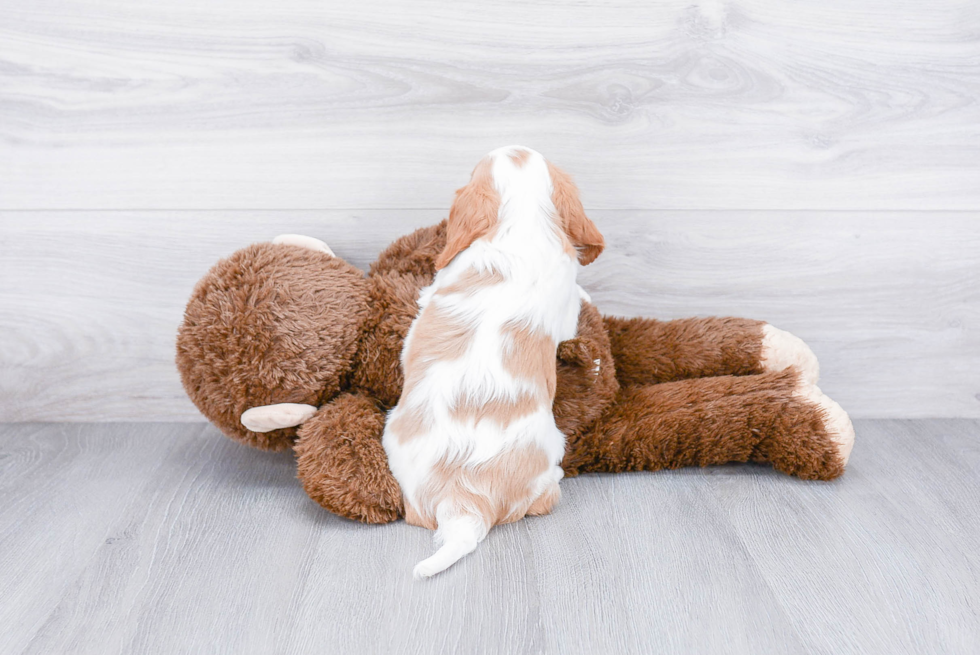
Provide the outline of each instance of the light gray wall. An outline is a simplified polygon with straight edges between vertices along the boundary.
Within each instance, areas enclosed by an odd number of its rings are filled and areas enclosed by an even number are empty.
[[[980,416],[980,6],[973,0],[876,0],[689,2],[475,3],[181,0],[166,2],[0,2],[0,420],[200,420],[182,391],[172,363],[174,334],[191,287],[213,262],[247,243],[292,231],[319,236],[352,262],[365,267],[389,240],[444,216],[454,189],[464,183],[475,160],[495,146],[518,142],[537,148],[576,176],[587,208],[608,238],[609,249],[583,280],[605,312],[659,316],[734,314],[766,319],[807,339],[822,360],[822,387],[856,417]]]

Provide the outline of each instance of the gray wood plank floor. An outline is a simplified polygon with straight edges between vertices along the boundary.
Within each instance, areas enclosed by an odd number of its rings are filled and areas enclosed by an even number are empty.
[[[291,455],[255,452],[224,439],[210,426],[191,424],[3,424],[0,433],[0,653],[368,653],[372,652],[643,653],[974,653],[980,648],[980,420],[868,420],[856,422],[858,442],[848,473],[834,483],[807,483],[749,465],[613,476],[587,476],[563,482],[564,500],[553,515],[498,528],[475,553],[430,582],[413,582],[410,566],[432,551],[429,532],[403,524],[366,526],[335,518],[307,499],[296,480]]]

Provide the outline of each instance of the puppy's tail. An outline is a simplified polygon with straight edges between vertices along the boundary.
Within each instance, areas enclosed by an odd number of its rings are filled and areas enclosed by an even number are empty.
[[[413,574],[416,579],[427,578],[445,570],[451,566],[464,556],[474,551],[479,543],[484,539],[488,531],[488,527],[481,517],[471,514],[458,514],[454,516],[442,517],[438,520],[438,528],[435,539],[443,544],[434,555],[418,563],[413,570]]]

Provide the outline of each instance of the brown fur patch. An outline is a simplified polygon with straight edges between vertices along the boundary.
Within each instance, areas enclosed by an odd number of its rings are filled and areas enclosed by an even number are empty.
[[[435,262],[436,269],[440,270],[449,264],[453,258],[479,238],[490,237],[497,228],[500,199],[494,185],[492,170],[492,160],[486,156],[473,170],[469,184],[458,190],[450,211],[447,226],[447,245]]]
[[[428,429],[431,422],[430,415],[423,408],[416,407],[405,409],[400,409],[397,417],[390,422],[389,427],[393,433],[397,436],[400,443],[405,443],[415,438],[423,435]]]
[[[495,270],[487,271],[479,271],[472,267],[465,270],[456,281],[436,291],[435,295],[447,295],[459,293],[472,293],[485,288],[504,282],[505,280],[503,276],[500,272]]]
[[[748,319],[711,317],[659,321],[654,319],[605,317],[604,321],[617,371],[617,376],[621,385],[653,384],[684,379],[731,375],[747,375],[764,372],[760,363],[763,322]]]
[[[524,516],[535,499],[531,497],[533,483],[551,465],[545,452],[535,445],[529,445],[521,448],[504,451],[489,461],[474,465],[468,465],[442,460],[434,466],[429,477],[420,487],[417,494],[418,507],[406,506],[406,522],[435,530],[435,510],[442,500],[452,500],[463,512],[475,514],[483,518],[488,528],[498,524],[516,521]]]
[[[504,345],[503,367],[513,376],[527,380],[543,383],[543,389],[549,401],[554,398],[556,386],[556,367],[554,362],[556,355],[556,345],[550,336],[542,332],[533,330],[517,322],[508,322],[503,328],[503,334],[509,338],[509,344]]]
[[[591,220],[587,217],[579,197],[578,189],[569,175],[549,162],[548,167],[553,187],[552,200],[562,222],[562,229],[570,241],[581,264],[586,265],[595,260],[604,249],[604,238]]]
[[[434,302],[423,310],[415,326],[412,341],[407,350],[404,369],[405,381],[399,403],[404,403],[416,385],[420,383],[431,365],[441,361],[451,361],[462,357],[471,344],[476,327],[460,320]],[[399,441],[403,443],[424,433],[424,424],[428,422],[424,415],[410,415],[406,411],[405,423],[397,422],[404,431],[398,431]]]
[[[412,340],[405,359],[405,371],[406,381],[402,396],[403,400],[409,388],[420,382],[430,364],[439,361],[450,361],[462,357],[470,345],[475,331],[475,326],[460,320],[434,302],[422,311],[415,326]]]
[[[458,399],[450,414],[456,421],[479,423],[485,420],[492,420],[499,426],[505,429],[514,421],[529,415],[541,408],[549,406],[550,400],[539,395],[527,393],[520,393],[516,399],[502,398],[494,398],[490,400],[478,402],[467,396]]]
[[[516,149],[509,153],[508,157],[517,168],[522,168],[530,156],[530,152],[526,149],[520,148],[521,149]]]

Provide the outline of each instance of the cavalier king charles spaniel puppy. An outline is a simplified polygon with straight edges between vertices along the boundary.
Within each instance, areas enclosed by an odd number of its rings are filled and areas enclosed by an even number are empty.
[[[389,414],[382,439],[392,473],[402,487],[407,523],[436,530],[437,552],[414,567],[415,578],[433,576],[474,550],[492,526],[549,512],[559,499],[565,438],[556,425],[552,409],[555,392],[557,343],[575,337],[581,301],[587,297],[576,282],[578,268],[593,261],[605,248],[602,235],[587,217],[571,178],[530,148],[511,146],[493,151],[474,168],[469,184],[458,190],[449,214],[446,247],[436,261],[437,273],[432,284],[420,292],[419,313],[408,332],[401,358],[405,381],[399,401]]]

